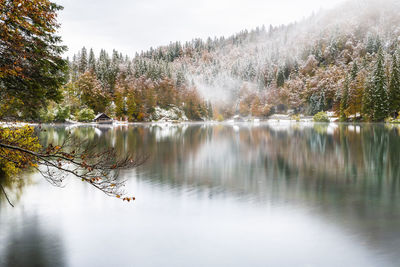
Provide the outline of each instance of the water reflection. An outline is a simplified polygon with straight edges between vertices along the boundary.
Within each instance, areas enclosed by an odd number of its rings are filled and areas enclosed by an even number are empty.
[[[123,171],[121,177],[128,180],[128,188],[135,190],[138,200],[131,209],[123,208],[101,195],[89,200],[97,205],[112,207],[114,216],[131,222],[141,217],[144,222],[138,223],[136,230],[122,224],[118,237],[131,236],[133,240],[144,242],[144,246],[135,255],[142,266],[158,266],[140,261],[145,255],[152,256],[148,241],[156,239],[152,244],[163,253],[174,254],[174,249],[183,249],[182,244],[174,243],[167,248],[161,235],[190,244],[202,252],[210,251],[204,247],[219,239],[211,236],[222,232],[224,240],[233,242],[220,255],[235,253],[232,262],[225,259],[199,261],[197,265],[228,265],[244,266],[241,264],[292,266],[297,263],[301,266],[336,266],[340,265],[365,266],[400,265],[400,227],[400,187],[399,183],[400,169],[399,159],[400,145],[399,128],[370,124],[302,124],[269,123],[256,125],[248,124],[231,125],[209,124],[163,125],[144,124],[140,125],[111,127],[50,127],[40,134],[42,143],[60,143],[69,131],[75,136],[89,139],[98,144],[97,149],[113,147],[122,155],[126,153],[151,156],[145,164],[134,171]],[[83,214],[91,214],[99,226],[110,224],[108,216],[96,212],[97,206],[80,207]],[[80,191],[73,185],[65,194],[85,203],[91,190]],[[241,245],[234,246],[236,238],[244,238],[243,244],[259,243],[261,247],[252,251],[245,248],[236,254]],[[272,255],[280,252],[286,246],[293,251],[290,259]],[[126,265],[127,250],[121,248],[119,264]],[[215,226],[216,220],[224,220],[224,227],[215,232],[209,224]],[[175,266],[184,265],[178,255],[169,259]],[[69,208],[69,215],[74,216],[78,207],[74,205]],[[193,222],[194,209],[201,215],[198,222]],[[238,237],[238,230],[248,233],[247,237]],[[263,255],[262,247],[274,252]],[[146,222],[160,230],[148,229]],[[13,233],[12,236],[25,235],[29,233]],[[164,213],[166,203],[170,213]],[[343,261],[338,261],[337,255],[341,255]],[[203,229],[201,223],[210,226]],[[188,256],[198,255],[191,251]],[[117,243],[122,241],[114,236]],[[83,264],[77,259],[76,265]],[[89,215],[85,220],[92,221]],[[6,214],[0,209],[0,215]],[[314,239],[308,235],[317,235]],[[258,223],[250,218],[257,218]],[[172,226],[172,221],[179,226]],[[305,248],[316,251],[312,253]]]
[[[0,244],[0,266],[13,266],[17,267],[21,266],[41,266],[45,267],[60,266],[65,266],[62,244],[57,232],[51,232],[47,223],[44,230],[37,213],[36,215],[29,212],[23,212],[25,213],[20,213],[18,217],[2,217],[0,220],[0,240],[4,241]]]

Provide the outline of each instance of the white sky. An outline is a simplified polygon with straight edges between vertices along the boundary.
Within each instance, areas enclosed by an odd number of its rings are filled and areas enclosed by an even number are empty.
[[[198,37],[203,38],[218,36],[228,36],[244,29],[250,29],[263,25],[278,25],[298,21],[321,9],[325,9],[335,6],[344,0],[54,0],[65,8],[59,15],[59,21],[61,25],[60,33],[69,50],[66,54],[70,56],[85,46],[94,49],[97,54],[102,47],[109,51],[114,48],[123,53],[132,56],[137,52],[150,48],[168,44],[173,41],[188,41]]]

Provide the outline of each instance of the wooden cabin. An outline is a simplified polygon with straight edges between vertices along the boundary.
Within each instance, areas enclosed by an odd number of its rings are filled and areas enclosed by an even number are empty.
[[[110,117],[103,113],[98,114],[96,117],[95,117],[93,121],[97,123],[104,124],[109,124],[113,123],[113,121]]]

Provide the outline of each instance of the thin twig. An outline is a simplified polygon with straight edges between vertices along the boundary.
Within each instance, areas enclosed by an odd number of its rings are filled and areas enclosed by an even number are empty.
[[[7,194],[3,186],[0,184],[0,186],[9,204],[13,207],[14,207],[14,206],[9,199]]]

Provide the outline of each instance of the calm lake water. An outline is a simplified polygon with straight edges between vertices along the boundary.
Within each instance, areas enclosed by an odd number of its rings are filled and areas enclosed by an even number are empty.
[[[96,128],[92,127],[77,127],[68,129],[75,135],[85,137],[98,142],[99,147],[114,147],[122,154],[128,151],[151,156],[146,163],[137,169],[121,172],[121,179],[127,179],[126,190],[138,199],[131,204],[112,198],[73,178],[67,180],[65,188],[53,187],[37,174],[27,174],[23,183],[6,186],[17,207],[11,208],[1,195],[0,202],[0,266],[364,266],[400,266],[400,132],[398,128],[381,125],[288,124],[282,123],[225,125],[195,124],[165,126],[141,125]],[[66,127],[49,127],[47,131],[40,134],[43,143],[56,143],[65,137]]]

